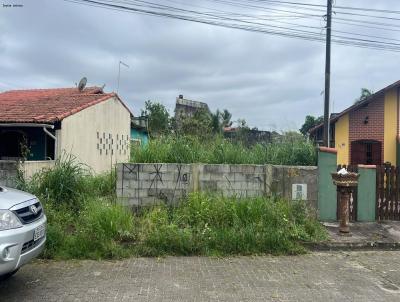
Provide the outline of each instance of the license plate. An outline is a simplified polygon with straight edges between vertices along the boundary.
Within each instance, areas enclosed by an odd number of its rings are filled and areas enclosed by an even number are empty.
[[[36,241],[40,239],[45,236],[45,224],[43,224],[39,226],[34,230],[34,241]]]

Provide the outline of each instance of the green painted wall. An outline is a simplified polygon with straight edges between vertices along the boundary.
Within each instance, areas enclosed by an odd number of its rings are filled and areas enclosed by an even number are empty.
[[[27,135],[30,151],[30,153],[28,157],[28,160],[44,160],[45,158],[45,148],[46,143],[45,138],[46,134],[44,132],[42,128],[25,128],[24,130]]]
[[[318,151],[318,214],[319,220],[324,221],[336,221],[337,203],[337,196],[336,187],[333,183],[331,176],[331,172],[336,172],[337,166],[337,154],[322,151]]]
[[[137,139],[141,140],[141,146],[146,146],[148,143],[148,133],[146,131],[137,129],[135,128],[131,128],[131,139]]]
[[[359,174],[358,193],[357,216],[357,221],[371,222],[375,221],[376,199],[376,169],[370,168],[365,168],[359,167]]]

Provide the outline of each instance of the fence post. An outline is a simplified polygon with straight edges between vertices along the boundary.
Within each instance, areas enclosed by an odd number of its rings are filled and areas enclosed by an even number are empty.
[[[376,165],[358,165],[358,170],[360,175],[358,184],[357,215],[357,221],[370,222],[375,221],[376,201]]]
[[[272,183],[272,172],[273,168],[272,165],[268,164],[267,164],[263,166],[265,167],[265,172],[264,191],[264,196],[271,196],[273,192]]]
[[[337,164],[337,150],[332,148],[323,147],[319,147],[318,152],[318,216],[319,220],[324,221],[337,221],[337,192],[336,187],[333,183],[331,173],[336,172]]]
[[[199,182],[200,164],[194,163],[192,163],[191,166],[192,173],[192,177],[191,179],[192,183],[190,187],[191,187],[193,193],[194,192],[199,192],[200,189]]]

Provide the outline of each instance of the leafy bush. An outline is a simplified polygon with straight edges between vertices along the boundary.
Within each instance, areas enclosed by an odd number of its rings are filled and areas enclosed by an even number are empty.
[[[139,163],[154,163],[158,162],[169,163],[198,163],[221,164],[265,164],[288,165],[316,165],[316,155],[315,146],[302,137],[284,137],[280,140],[272,143],[264,144],[258,144],[248,147],[239,142],[234,143],[217,136],[208,140],[200,139],[194,136],[167,136],[151,140],[148,145],[143,148],[138,148],[132,145],[131,154],[131,161]]]

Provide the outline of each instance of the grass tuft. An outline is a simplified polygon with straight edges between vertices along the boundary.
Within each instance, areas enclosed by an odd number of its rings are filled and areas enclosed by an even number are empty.
[[[209,140],[200,139],[196,137],[186,136],[163,136],[150,141],[148,145],[140,148],[136,146],[132,146],[131,153],[131,161],[138,163],[197,163],[220,164],[264,164],[287,165],[302,165],[307,166],[316,164],[316,153],[315,146],[302,137],[284,137],[280,140],[272,143],[264,144],[256,144],[248,147],[239,142],[234,143],[217,136]]]

